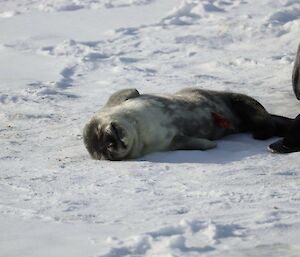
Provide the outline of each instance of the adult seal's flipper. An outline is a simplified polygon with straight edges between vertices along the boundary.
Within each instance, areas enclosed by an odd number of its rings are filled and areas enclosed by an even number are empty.
[[[139,96],[141,96],[140,95],[137,89],[125,89],[118,91],[112,95],[111,95],[106,104],[105,107],[111,107],[116,106],[129,99],[135,98]]]
[[[300,146],[294,146],[290,147],[285,145],[284,143],[284,139],[281,139],[269,145],[268,150],[273,153],[285,154],[289,153],[298,152],[300,151]]]
[[[300,45],[299,43],[297,54],[295,60],[293,71],[292,77],[293,89],[296,96],[299,101],[300,99]]]

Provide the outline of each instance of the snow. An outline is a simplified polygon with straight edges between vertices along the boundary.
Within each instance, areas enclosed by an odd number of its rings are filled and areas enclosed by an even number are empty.
[[[298,0],[251,0],[159,0],[38,0],[5,0],[0,2],[0,139],[1,146],[0,159],[0,256],[10,257],[21,256],[40,257],[62,256],[66,257],[177,256],[222,256],[243,257],[249,256],[300,257],[300,185],[299,154],[275,155],[268,152],[266,147],[277,138],[264,141],[256,141],[246,134],[232,135],[219,140],[217,148],[207,151],[184,151],[153,153],[138,160],[115,162],[91,160],[82,142],[82,129],[87,120],[101,107],[112,93],[123,88],[136,87],[142,93],[174,92],[188,86],[218,90],[229,90],[248,94],[259,100],[270,112],[295,117],[299,112],[299,103],[293,95],[291,83],[292,67],[300,36],[300,4]]]

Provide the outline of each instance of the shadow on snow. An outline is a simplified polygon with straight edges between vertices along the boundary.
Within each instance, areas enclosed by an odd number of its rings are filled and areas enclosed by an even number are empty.
[[[271,139],[262,141],[253,139],[250,134],[237,134],[235,135],[231,135],[218,140],[217,139],[218,144],[216,148],[204,151],[197,150],[193,151],[177,151],[161,152],[153,153],[139,159],[139,160],[144,161],[154,162],[161,163],[201,163],[220,164],[224,164],[242,160],[244,158],[261,154],[268,154],[267,148],[270,143],[276,140],[276,138],[271,138]]]

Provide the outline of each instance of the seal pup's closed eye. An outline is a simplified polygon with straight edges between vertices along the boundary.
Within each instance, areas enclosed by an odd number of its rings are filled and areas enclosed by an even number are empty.
[[[269,114],[261,104],[251,97],[241,94],[188,88],[171,95],[142,95],[135,89],[127,89],[116,92],[109,99],[105,106],[91,118],[84,128],[83,136],[85,145],[92,158],[103,160],[123,160],[137,158],[149,153],[157,151],[178,150],[206,150],[216,147],[215,140],[229,134],[244,132],[250,132],[257,139],[265,139],[275,136],[284,136],[292,120],[284,117]]]

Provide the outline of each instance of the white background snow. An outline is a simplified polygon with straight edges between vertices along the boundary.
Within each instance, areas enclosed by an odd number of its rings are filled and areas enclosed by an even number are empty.
[[[116,162],[91,160],[82,141],[82,128],[91,115],[102,106],[110,95],[118,89],[135,87],[142,93],[171,93],[188,86],[218,90],[228,90],[249,94],[263,103],[270,112],[295,117],[300,111],[300,104],[292,94],[291,75],[294,58],[300,38],[300,0],[209,0],[203,1],[177,0],[0,0],[0,237],[0,257],[58,257],[92,257],[155,256],[165,257],[188,256],[221,256],[300,257],[300,154],[280,155],[271,154],[266,149],[276,138],[266,141],[255,141],[248,135],[233,135],[220,140],[216,149],[205,151],[186,151],[155,153],[138,160]]]

